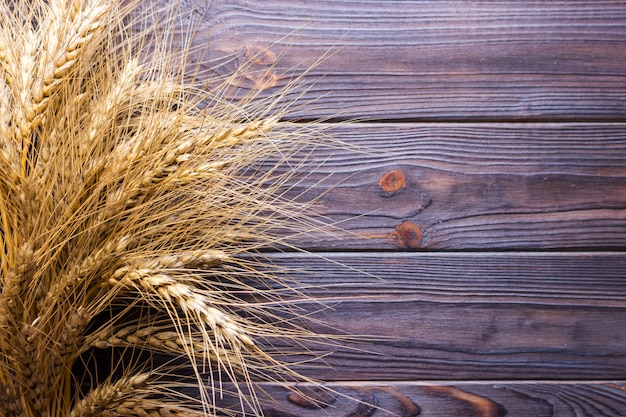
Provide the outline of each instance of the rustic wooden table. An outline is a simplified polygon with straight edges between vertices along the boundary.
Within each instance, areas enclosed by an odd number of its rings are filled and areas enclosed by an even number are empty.
[[[278,385],[265,387],[278,400],[264,411],[269,416],[383,416],[390,412],[406,417],[626,416],[626,217],[626,2],[605,0],[571,1],[407,1],[213,0],[205,11],[203,0],[193,0],[205,15],[196,41],[208,45],[212,59],[236,57],[217,69],[226,75],[258,53],[252,65],[259,75],[241,79],[243,89],[264,84],[282,86],[301,75],[300,88],[285,100],[295,100],[288,117],[292,120],[328,118],[329,134],[354,147],[320,148],[312,155],[314,169],[291,192],[320,198],[315,210],[338,224],[332,234],[296,238],[296,243],[311,253],[272,254],[277,264],[309,270],[298,279],[315,287],[312,295],[332,298],[332,310],[321,313],[320,320],[347,333],[387,337],[339,347],[320,366],[305,371],[361,403],[339,397],[311,409]]]

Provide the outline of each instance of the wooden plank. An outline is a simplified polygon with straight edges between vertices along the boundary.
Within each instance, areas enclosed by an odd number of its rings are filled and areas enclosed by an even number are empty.
[[[290,158],[290,166],[301,165],[299,173],[287,184],[294,187],[285,195],[302,201],[318,199],[314,211],[338,225],[329,234],[309,233],[293,240],[308,249],[480,249],[542,249],[571,248],[622,249],[626,244],[626,124],[585,124],[449,123],[363,124],[351,123],[330,128],[326,133],[346,144],[342,146],[319,146],[303,164],[297,155]]]
[[[236,76],[230,84],[242,89],[233,96],[261,88],[273,92],[316,65],[302,80],[308,90],[302,97],[300,88],[286,99],[309,104],[304,108],[294,108],[291,117],[313,118],[317,117],[422,120],[577,120],[626,120],[626,4],[622,1],[467,1],[439,0],[401,1],[215,0],[204,10],[205,2],[196,0],[189,3],[203,14],[196,41],[202,61],[209,57],[213,63],[207,73],[213,76],[230,76],[251,63],[247,76]],[[320,64],[315,61],[326,56]]]
[[[365,335],[365,339],[356,343],[339,342],[322,364],[302,368],[305,374],[324,380],[521,379],[620,379],[626,375],[626,255],[618,253],[449,253],[328,253],[323,255],[272,254],[270,260],[280,267],[291,271],[290,276],[323,304],[299,302],[304,312],[330,308],[314,316],[323,324],[310,324],[317,332],[329,332],[336,328],[348,335]],[[312,344],[313,349],[330,349]]]
[[[321,416],[346,417],[418,417],[580,417],[584,416],[603,417],[623,417],[626,412],[626,384],[613,382],[597,383],[562,383],[556,382],[522,383],[510,381],[440,384],[430,382],[375,382],[371,383],[355,381],[350,383],[325,385],[326,390],[305,386],[266,384],[260,386],[260,400],[264,416],[270,417],[316,417]],[[238,410],[238,404],[231,399],[219,401],[220,405]]]

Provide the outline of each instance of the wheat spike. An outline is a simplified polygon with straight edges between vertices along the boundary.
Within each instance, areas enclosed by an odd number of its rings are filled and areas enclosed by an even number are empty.
[[[214,337],[207,337],[206,340],[209,344],[208,351],[218,351],[218,344],[226,344],[230,346],[254,349],[255,345],[253,341],[235,320],[227,314],[221,311],[212,304],[210,298],[193,287],[158,269],[138,268],[122,268],[114,273],[108,283],[115,287],[119,286],[137,291],[149,302],[154,299],[155,307],[167,308],[168,305],[173,304],[180,308],[183,314],[192,324],[196,323],[202,328],[209,326]]]
[[[303,206],[284,200],[282,187],[290,174],[265,166],[272,157],[280,163],[307,144],[316,129],[285,129],[278,103],[284,91],[263,100],[253,95],[232,104],[221,97],[228,84],[196,84],[186,63],[192,49],[189,37],[179,37],[182,10],[139,0],[17,0],[0,4],[0,417],[165,416],[211,416],[221,413],[215,399],[223,395],[236,395],[251,412],[260,414],[254,391],[255,380],[280,380],[296,376],[272,348],[273,341],[317,336],[300,327],[293,303],[303,298],[299,290],[273,276],[257,250],[285,242],[273,231],[310,227]],[[194,397],[187,393],[194,386]]]
[[[105,382],[92,391],[73,407],[72,411],[69,413],[69,417],[81,417],[109,415],[116,410],[123,408],[128,399],[138,396],[138,392],[142,386],[144,386],[149,378],[149,374],[139,374],[129,377],[124,377],[115,382]]]

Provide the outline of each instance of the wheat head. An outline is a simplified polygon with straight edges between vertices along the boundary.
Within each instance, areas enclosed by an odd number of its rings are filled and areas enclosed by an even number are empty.
[[[279,161],[301,147],[314,129],[279,129],[278,95],[258,102],[252,96],[233,104],[220,99],[227,84],[212,88],[196,85],[186,61],[192,50],[190,39],[181,35],[176,9],[151,8],[149,2],[96,0],[17,0],[0,4],[0,416],[34,417],[83,416],[195,416],[220,414],[215,398],[232,393],[253,412],[259,412],[251,385],[244,391],[224,385],[289,375],[289,368],[266,347],[274,339],[313,337],[296,323],[286,295],[292,289],[263,268],[260,256],[246,256],[269,244],[282,242],[272,231],[299,224],[309,227],[303,208],[283,199],[279,188],[284,175],[271,167],[263,171],[257,168],[276,155]],[[295,288],[292,297],[301,297]]]

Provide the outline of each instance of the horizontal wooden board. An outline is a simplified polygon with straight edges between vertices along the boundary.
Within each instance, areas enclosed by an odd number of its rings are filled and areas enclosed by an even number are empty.
[[[567,248],[621,249],[626,247],[626,125],[617,123],[520,124],[514,123],[420,123],[376,124],[350,123],[330,128],[324,133],[342,142],[340,146],[318,146],[304,164],[296,154],[289,161],[289,166],[300,166],[297,173],[288,184],[293,187],[285,196],[303,201],[318,199],[313,210],[336,225],[328,234],[308,233],[293,240],[308,249],[469,249],[544,249]]]
[[[319,311],[312,325],[315,331],[364,336],[357,344],[338,341],[335,347],[310,346],[333,351],[324,361],[302,369],[305,374],[325,380],[522,379],[621,379],[626,374],[626,256],[621,253],[526,253],[327,253],[322,255],[274,254],[269,257],[274,264],[291,271],[289,275],[322,304],[298,301],[304,311]]]
[[[307,386],[284,386],[272,384],[264,384],[259,388],[261,408],[265,417],[317,417],[321,416],[348,417],[498,417],[623,417],[626,412],[626,384],[613,382],[599,383],[578,383],[568,384],[552,382],[522,384],[509,381],[475,383],[459,382],[455,384],[441,385],[417,382],[399,383],[370,383],[356,382],[326,385],[325,390]],[[239,405],[234,401],[220,400],[218,404],[238,411]]]
[[[214,64],[204,67],[211,77],[228,77],[245,68],[244,74],[231,79],[233,97],[256,90],[271,93],[299,77],[302,86],[284,101],[297,100],[290,117],[367,118],[373,120],[626,120],[626,6],[623,1],[466,1],[347,1],[215,0],[208,3],[196,0],[188,3],[202,16],[196,40],[202,62],[209,58]]]

